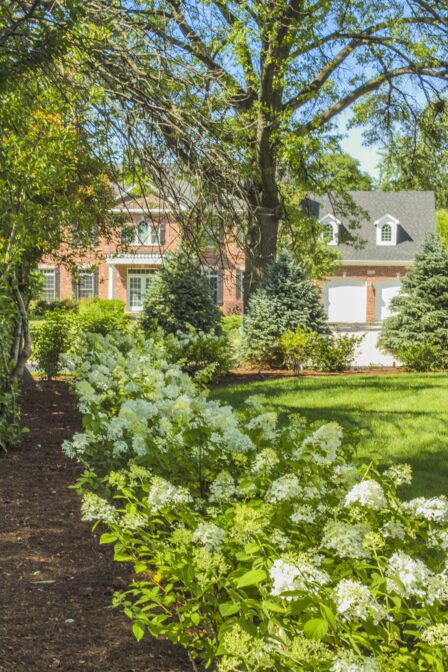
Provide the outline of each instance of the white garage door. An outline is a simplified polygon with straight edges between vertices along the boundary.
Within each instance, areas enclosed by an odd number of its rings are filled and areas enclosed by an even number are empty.
[[[390,316],[392,313],[390,309],[390,302],[392,298],[398,294],[401,284],[400,279],[387,281],[376,283],[376,314],[377,320],[381,321]]]
[[[324,300],[329,321],[336,323],[365,323],[367,319],[367,292],[366,283],[362,281],[352,281],[342,280],[340,281],[330,281],[325,283],[324,290]]]

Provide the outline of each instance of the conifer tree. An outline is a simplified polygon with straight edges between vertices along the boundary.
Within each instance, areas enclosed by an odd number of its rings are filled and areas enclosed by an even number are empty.
[[[414,264],[403,280],[400,293],[392,299],[391,308],[395,314],[385,320],[379,342],[380,347],[398,356],[401,351],[418,346],[430,346],[440,352],[442,359],[447,359],[448,347],[448,252],[435,235],[430,235],[425,240],[420,251],[416,255]]]
[[[287,254],[281,254],[279,259],[268,267],[265,279],[249,301],[248,311],[243,324],[243,356],[250,362],[259,364],[276,365],[281,362],[281,353],[278,338],[287,331],[302,327],[321,334],[329,334],[330,331],[320,297],[318,289],[308,277],[303,268],[297,264]]]

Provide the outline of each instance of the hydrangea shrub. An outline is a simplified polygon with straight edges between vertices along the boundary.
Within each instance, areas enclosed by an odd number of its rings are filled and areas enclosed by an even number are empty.
[[[134,563],[135,577],[128,589],[116,595],[113,602],[131,618],[137,640],[147,633],[179,643],[188,649],[193,668],[201,664],[219,672],[275,670],[326,670],[330,672],[443,671],[448,663],[448,501],[445,496],[401,502],[396,489],[410,482],[411,471],[408,465],[394,465],[381,474],[375,466],[355,463],[352,449],[344,443],[341,428],[334,422],[309,427],[296,416],[283,428],[259,398],[252,400],[243,416],[207,398],[184,373],[164,361],[162,351],[122,338],[120,343],[95,335],[84,362],[77,362],[79,380],[76,384],[87,431],[65,447],[87,467],[78,487],[83,492],[82,517],[105,529],[100,542],[114,544],[116,561]]]

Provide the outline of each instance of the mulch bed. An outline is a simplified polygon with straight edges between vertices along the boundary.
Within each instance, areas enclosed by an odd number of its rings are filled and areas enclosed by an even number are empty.
[[[219,387],[265,381],[283,378],[301,378],[351,376],[362,375],[375,376],[404,374],[408,372],[404,367],[381,367],[375,368],[371,368],[351,369],[341,372],[336,372],[332,373],[326,372],[306,371],[302,374],[293,374],[290,370],[280,369],[264,369],[259,371],[252,369],[238,369],[232,370],[218,381],[209,387]]]
[[[24,391],[25,425],[31,428],[21,447],[0,456],[0,672],[49,672],[56,669],[65,672],[178,672],[191,669],[184,652],[163,641],[157,641],[147,636],[138,644],[131,634],[131,623],[120,611],[110,608],[113,591],[125,587],[130,579],[131,568],[112,561],[112,549],[98,545],[97,535],[92,535],[89,524],[81,522],[79,497],[67,486],[75,481],[80,468],[65,457],[60,448],[62,441],[81,428],[80,418],[66,384],[61,381],[48,382],[42,381]]]

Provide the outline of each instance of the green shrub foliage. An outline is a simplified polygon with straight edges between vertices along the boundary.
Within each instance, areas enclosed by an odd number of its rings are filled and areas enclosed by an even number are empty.
[[[55,377],[61,371],[62,365],[62,356],[69,348],[72,342],[74,331],[74,315],[70,311],[62,310],[55,310],[46,312],[44,319],[39,324],[38,328],[33,330],[33,345],[32,358],[35,362],[39,371],[43,372],[48,379]]]
[[[420,351],[422,356],[422,365],[429,368],[448,365],[448,252],[435,235],[426,237],[421,249],[416,255],[414,264],[403,279],[400,293],[392,299],[391,307],[395,314],[384,321],[379,341],[380,347],[396,356],[400,359],[400,353],[407,358],[411,356],[416,362],[415,355]],[[428,355],[431,351],[422,346],[432,346],[435,358],[430,366],[428,366]],[[420,350],[416,346],[421,346]]]
[[[249,301],[248,312],[244,319],[242,349],[244,358],[253,364],[264,365],[279,365],[282,359],[279,341],[280,336],[289,330],[295,330],[300,327],[323,334],[330,334],[325,313],[320,301],[319,290],[307,276],[304,270],[286,255],[281,255],[278,261],[269,266],[264,280]]]
[[[301,371],[305,368],[312,368],[320,371],[333,372],[343,371],[351,367],[355,358],[357,348],[363,337],[344,335],[327,336],[308,331],[299,327],[295,332],[289,331],[281,336],[280,343],[284,357],[284,362],[286,366],[296,372]]]
[[[126,331],[130,323],[130,317],[124,313],[125,302],[116,299],[112,300],[105,300],[95,298],[84,300],[79,302],[78,307],[78,316],[76,321],[79,330],[83,332],[98,333],[105,335],[115,331]]]
[[[166,256],[162,270],[154,275],[146,294],[141,322],[142,327],[147,334],[151,334],[160,327],[165,333],[174,334],[178,332],[185,332],[188,324],[201,332],[220,331],[221,312],[214,303],[208,279],[202,271],[198,261],[183,251]]]
[[[234,362],[232,350],[227,333],[218,334],[212,331],[208,332],[199,331],[188,325],[185,332],[179,332],[175,335],[171,334],[160,336],[166,348],[169,361],[177,364],[186,372],[193,376],[195,381],[205,384],[214,381],[227,372],[232,366]]]
[[[166,362],[160,345],[142,340],[133,344],[128,335],[113,339],[89,335],[82,360],[74,361],[78,381],[75,385],[86,430],[64,445],[66,452],[86,466],[77,488],[83,494],[82,517],[102,528],[101,544],[114,544],[116,562],[133,563],[136,576],[127,589],[115,595],[114,602],[133,622],[134,637],[164,637],[187,648],[192,661],[218,672],[304,671],[341,672],[443,672],[448,664],[448,570],[448,501],[445,496],[402,502],[396,488],[411,481],[411,468],[398,464],[381,473],[374,465],[355,464],[337,423],[318,423],[311,427],[295,415],[279,426],[276,414],[266,409],[263,399],[253,398],[237,418],[232,409],[206,397],[179,368]]]
[[[408,369],[421,372],[437,370],[447,365],[446,353],[439,346],[429,343],[416,343],[401,347],[398,351],[398,358]]]

